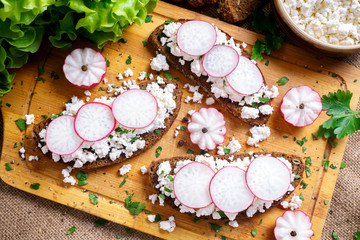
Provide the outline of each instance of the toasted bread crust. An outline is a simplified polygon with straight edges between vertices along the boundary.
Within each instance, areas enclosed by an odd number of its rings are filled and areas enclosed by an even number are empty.
[[[175,168],[178,161],[189,160],[195,161],[195,156],[191,156],[185,157],[184,155],[180,157],[175,157],[154,161],[150,164],[149,169],[149,174],[150,182],[155,190],[156,189],[157,193],[160,194],[160,190],[155,188],[158,183],[158,176],[156,172],[159,166],[162,162],[169,161],[172,169],[170,174],[174,174],[173,169]],[[299,185],[302,179],[303,173],[305,168],[304,164],[301,160],[301,158],[295,155],[287,155],[277,152],[255,152],[254,155],[259,155],[270,154],[274,157],[279,157],[284,156],[292,165],[292,173],[300,176],[300,178],[293,181],[292,184],[295,188]],[[178,208],[174,203],[174,199],[169,197],[165,198],[165,202],[173,208],[178,210]],[[278,200],[273,202],[272,207],[279,205],[281,201],[282,201],[292,193],[287,192],[282,198]],[[214,155],[214,158],[218,158],[220,159],[229,161],[228,159],[230,155]],[[243,158],[250,155],[246,153],[242,153],[240,154],[235,154],[233,159],[239,158]],[[246,211],[238,213],[237,219],[246,218]],[[199,218],[207,219],[211,219],[211,216],[203,216]],[[293,159],[296,159],[301,163],[299,164],[294,163]],[[195,214],[188,214],[196,216]],[[228,218],[222,218],[223,220]]]
[[[228,22],[232,23],[244,20],[252,13],[255,7],[259,7],[261,5],[262,1],[263,0],[248,0],[244,1],[234,0],[219,0],[220,16],[227,22]]]
[[[123,162],[131,158],[139,155],[154,145],[157,141],[161,139],[163,135],[167,132],[175,120],[179,112],[181,104],[182,91],[177,81],[164,79],[167,84],[173,83],[176,87],[174,93],[175,100],[176,104],[176,108],[173,113],[169,118],[165,119],[164,125],[167,127],[164,129],[159,129],[160,133],[156,134],[155,132],[147,133],[141,135],[143,140],[145,140],[145,147],[135,152],[131,157],[127,158],[122,154],[118,159],[112,161],[109,156],[103,159],[99,159],[93,162],[89,163],[85,163],[81,169],[93,169],[111,165]],[[47,125],[51,122],[50,118],[35,125],[33,129],[34,135],[34,140],[36,143],[34,146],[38,145],[40,139],[39,134],[42,129],[46,129]],[[139,84],[139,87],[146,87],[149,83],[157,81],[147,81]],[[51,152],[48,152],[46,155],[51,158]],[[70,162],[69,165],[73,165],[73,162]]]
[[[161,45],[161,43],[157,35],[162,32],[165,24],[162,24],[156,28],[148,38],[148,44],[154,51],[158,51],[166,56],[168,63],[183,74],[189,79],[196,83],[209,95],[216,100],[219,104],[236,117],[247,123],[251,125],[262,125],[266,123],[269,119],[271,115],[264,115],[260,113],[259,118],[255,119],[241,119],[241,112],[242,106],[235,102],[231,102],[230,98],[216,98],[211,91],[211,84],[207,83],[207,76],[203,76],[197,77],[192,71],[191,73],[190,61],[185,61],[185,65],[180,65],[179,58],[166,51],[166,47]],[[241,45],[242,55],[250,58],[250,55]],[[271,102],[267,102],[258,104],[255,108],[258,108],[262,105],[270,105]],[[190,20],[180,19],[177,21],[183,23]],[[227,37],[230,38],[231,36],[226,33]],[[265,78],[263,83],[266,84]]]

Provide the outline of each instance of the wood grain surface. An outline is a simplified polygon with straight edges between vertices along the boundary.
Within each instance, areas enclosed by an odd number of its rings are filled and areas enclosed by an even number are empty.
[[[43,114],[49,115],[62,111],[65,102],[75,95],[85,100],[84,89],[76,88],[66,81],[62,72],[62,65],[65,57],[73,48],[89,46],[85,41],[76,41],[72,49],[64,51],[57,49],[51,49],[46,46],[22,68],[18,71],[11,92],[2,98],[2,110],[4,121],[4,141],[0,163],[0,176],[7,183],[15,187],[34,194],[152,235],[167,239],[210,239],[224,237],[242,239],[252,238],[250,230],[257,227],[257,239],[273,239],[273,230],[275,219],[285,211],[280,208],[273,208],[253,218],[239,221],[239,227],[234,229],[222,222],[216,222],[223,227],[220,233],[215,233],[210,226],[209,221],[194,222],[192,217],[174,210],[168,206],[162,207],[147,200],[147,196],[156,192],[151,188],[147,175],[141,175],[140,166],[148,166],[155,158],[155,148],[162,146],[161,158],[187,154],[188,149],[194,150],[196,155],[201,151],[190,142],[187,132],[181,130],[178,137],[174,138],[174,131],[177,126],[184,126],[181,120],[189,110],[207,106],[203,104],[183,103],[178,117],[171,129],[157,144],[140,156],[129,160],[124,164],[131,164],[132,168],[123,187],[118,187],[124,178],[118,175],[118,170],[123,164],[95,170],[89,172],[88,184],[83,186],[71,186],[62,182],[63,177],[61,171],[66,165],[56,163],[37,152],[32,152],[31,139],[32,125],[28,126],[26,132],[21,132],[13,121],[29,113],[35,114],[36,122],[40,122]],[[242,145],[241,151],[264,150],[296,154],[303,157],[308,156],[312,157],[311,177],[304,176],[305,182],[309,184],[306,189],[295,189],[296,194],[302,193],[305,199],[300,209],[310,215],[313,223],[314,239],[320,239],[321,233],[330,204],[325,205],[323,200],[331,200],[347,139],[338,142],[338,146],[332,149],[324,139],[313,141],[311,134],[317,131],[318,126],[328,118],[324,111],[313,125],[303,128],[297,128],[289,125],[282,119],[279,108],[282,96],[292,87],[308,84],[322,95],[340,88],[349,89],[354,92],[352,104],[353,109],[360,95],[360,90],[353,82],[360,73],[355,67],[328,58],[318,58],[308,52],[285,43],[282,48],[258,63],[269,85],[274,85],[282,76],[286,76],[291,80],[284,86],[279,87],[280,95],[272,104],[275,110],[267,125],[271,128],[272,136],[262,143],[259,148],[248,147],[245,143],[249,135],[249,125],[243,123],[226,112],[222,111],[226,117],[228,130],[227,137],[235,136]],[[135,72],[131,79],[137,79],[141,71],[154,72],[150,70],[149,63],[154,54],[141,44],[157,26],[168,19],[179,18],[194,18],[206,20],[214,23],[235,38],[248,44],[247,50],[251,51],[252,45],[261,35],[160,1],[153,14],[153,21],[142,26],[133,25],[124,33],[127,43],[108,43],[103,53],[110,62],[106,77],[110,83],[120,87],[121,83],[115,76],[129,67]],[[175,216],[177,228],[171,233],[159,230],[159,223],[150,223],[144,212],[137,216],[132,216],[124,206],[126,195],[125,190],[134,194],[133,200],[146,204],[146,209],[154,214],[159,213],[163,219]],[[30,154],[38,154],[41,160],[29,162],[22,160],[19,155],[20,143],[25,145],[27,158]],[[325,154],[330,163],[338,167],[325,172],[321,165]],[[107,94],[103,91],[98,91],[99,86],[106,87],[105,83],[91,89],[91,99]],[[36,80],[38,65],[44,65],[45,73],[41,76],[45,79],[44,83]],[[305,154],[299,145],[293,141],[294,137],[301,140],[304,136],[308,141],[304,145],[307,149]],[[179,77],[181,86],[188,82],[178,71],[170,70],[174,77]],[[98,194],[98,205],[92,204],[89,199],[89,192]],[[5,164],[14,160],[13,171],[5,171]],[[40,183],[40,187],[37,191],[29,187],[33,183]],[[60,78],[56,80],[50,78],[51,71],[57,73]],[[124,63],[130,54],[133,60],[130,66]],[[187,142],[181,147],[176,147],[179,140]],[[191,93],[184,89],[183,99]],[[269,59],[269,66],[264,65]],[[10,102],[11,107],[4,106]],[[75,169],[71,175],[75,177]],[[18,147],[14,148],[16,142]]]

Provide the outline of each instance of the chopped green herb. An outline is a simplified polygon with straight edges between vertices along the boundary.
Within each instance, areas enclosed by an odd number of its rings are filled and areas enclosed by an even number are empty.
[[[108,221],[108,220],[100,218],[94,221],[94,222],[96,226],[101,226],[105,225]]]
[[[283,77],[279,80],[278,81],[277,80],[278,86],[282,86],[286,84],[289,80],[289,78],[288,78],[285,76]]]
[[[225,154],[230,154],[230,149],[226,148],[223,149],[223,150]]]
[[[152,15],[146,15],[145,22],[146,23],[152,22],[151,21],[152,19]]]
[[[221,236],[221,238],[222,240],[226,240],[227,239],[226,236]]]
[[[124,38],[121,38],[119,41],[122,43],[126,43],[128,41]]]
[[[150,214],[151,212],[147,210],[145,210],[145,214]]]
[[[181,126],[181,128],[180,129],[184,131],[187,129],[185,126]]]
[[[107,67],[110,67],[110,62],[105,56],[105,59]]]
[[[119,188],[120,187],[121,188],[126,182],[127,177],[128,179],[128,175],[126,175],[123,180],[120,184]]]
[[[322,166],[324,166],[325,171],[328,171],[329,163],[331,161],[327,160],[323,160],[322,163],[321,167]]]
[[[307,149],[306,147],[302,147],[302,151],[304,154]]]
[[[194,154],[194,151],[190,149],[188,149],[187,152],[189,154]]]
[[[261,97],[260,96],[259,101],[264,102],[269,102],[270,100],[270,98],[268,97]]]
[[[258,38],[255,42],[255,43],[252,49],[252,54],[251,59],[254,60],[259,59],[257,60],[262,60],[263,58],[262,53],[266,52],[265,51],[265,46]]]
[[[172,52],[171,51],[170,47],[166,46],[165,49],[166,52],[168,53]]]
[[[111,133],[108,137],[110,139],[112,139],[114,137]]]
[[[44,74],[44,70],[43,66],[39,65],[38,68],[38,74],[40,75]]]
[[[93,193],[89,193],[89,198],[92,204],[96,205],[98,202],[98,197]]]
[[[164,74],[163,74],[166,79],[171,79],[172,81],[173,77],[172,74],[168,72],[164,72]]]
[[[54,80],[58,80],[59,78],[60,77],[56,74],[55,73]]]
[[[344,169],[347,165],[347,163],[345,162],[341,162],[340,167],[340,169]]]
[[[327,205],[328,205],[328,201],[324,200],[324,204]]]
[[[164,191],[171,193],[173,191],[171,190],[165,186],[164,189]]]
[[[257,229],[255,228],[254,227],[251,231],[251,234],[254,238],[257,234]]]
[[[168,20],[167,20],[163,23],[168,24],[175,21],[174,19],[170,19]]]
[[[304,201],[304,197],[303,197],[302,193],[300,193],[299,198],[300,200]]]
[[[155,131],[156,134],[159,134],[160,132],[159,128],[158,130],[157,128]]]
[[[260,226],[262,223],[262,218],[259,223]]]
[[[293,139],[294,143],[296,141],[296,137],[294,137]]]
[[[221,218],[225,218],[226,216],[224,212],[222,211],[217,211],[219,214]]]
[[[98,91],[105,91],[105,88],[104,87],[100,87]]]
[[[166,198],[164,194],[159,194],[159,197],[164,200],[166,199],[164,198]]]
[[[206,154],[208,152],[204,150],[201,150],[200,153],[202,155]]]
[[[288,136],[283,136],[283,138],[288,138]]]
[[[265,64],[267,67],[269,64],[269,60],[267,60]]]
[[[139,139],[139,137],[133,137],[130,141],[130,143],[134,143],[135,141]]]
[[[303,186],[303,190],[304,188],[305,190],[308,185],[303,179],[300,184]]]
[[[329,213],[332,214],[334,212],[331,210],[329,210]]]
[[[162,150],[162,147],[160,146],[158,146],[157,150],[156,148],[156,152],[155,155],[157,159],[159,157]]]
[[[352,82],[356,83],[358,81],[356,79]]]
[[[41,81],[41,82],[45,83],[45,79],[41,77],[37,77],[37,79],[36,77],[37,81]]]
[[[312,132],[312,138],[313,140],[317,140],[317,138]]]
[[[329,139],[329,143],[334,149],[336,147],[338,143],[334,141],[330,140]]]
[[[327,155],[328,154],[324,153],[324,159],[327,159]]]
[[[30,185],[31,188],[35,190],[38,190],[40,186],[40,184],[38,183],[34,183]]]
[[[15,141],[13,148],[17,148],[18,147],[16,142]]]
[[[201,220],[196,218],[194,218],[193,221],[194,223],[201,222]]]
[[[307,177],[311,176],[311,172],[310,168],[306,166],[305,169],[306,169],[306,173]]]
[[[173,177],[170,175],[168,175],[167,178],[172,182],[173,181]]]
[[[337,74],[333,73],[330,75],[335,78],[337,77]]]
[[[214,232],[220,232],[222,228],[222,226],[217,225],[219,224],[209,223],[210,224],[212,229],[213,229]]]
[[[308,157],[304,157],[305,159],[305,165],[310,165],[311,167],[312,163],[311,158],[309,155]]]
[[[160,174],[160,175],[164,174],[164,170],[162,170]]]
[[[142,42],[144,47],[147,46],[147,40],[143,40]]]
[[[26,121],[24,119],[18,118],[20,119],[15,120],[15,123],[21,131],[25,130],[26,128]]]
[[[88,177],[88,173],[87,173],[80,171],[76,174],[76,177],[79,181],[78,185],[81,186],[88,184],[88,182],[86,181]]]
[[[48,117],[48,115],[41,115],[42,118],[47,119]]]
[[[332,231],[332,235],[333,239],[338,240],[336,239],[340,239],[339,238],[336,232],[334,231]]]
[[[336,166],[332,164],[330,166],[331,169],[336,169]]]
[[[73,227],[69,228],[66,234],[69,235],[73,233],[74,231],[75,233],[76,227],[75,226],[71,226]]]
[[[251,104],[252,107],[256,107],[259,103],[253,102]]]
[[[158,214],[156,214],[154,221],[157,222],[161,221],[161,216]]]
[[[179,81],[179,77],[177,77],[173,78],[177,81]]]
[[[130,213],[134,215],[138,215],[145,209],[145,205],[144,203],[140,204],[139,202],[132,202],[132,198],[134,194],[131,194],[130,196],[125,199],[125,208],[128,209]]]
[[[6,171],[10,171],[14,169],[10,166],[10,164],[9,163],[5,163],[5,169]]]
[[[360,231],[357,231],[354,235],[355,240],[360,240]]]
[[[134,232],[134,230],[130,228],[127,228],[125,229],[126,233],[131,234],[135,233]]]
[[[300,175],[296,174],[294,177],[294,179],[299,179],[300,177]]]
[[[116,239],[120,239],[121,237],[118,233],[116,236]]]

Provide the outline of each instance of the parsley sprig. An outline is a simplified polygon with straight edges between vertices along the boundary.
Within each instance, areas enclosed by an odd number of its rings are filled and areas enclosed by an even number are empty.
[[[132,202],[132,198],[134,194],[131,194],[130,196],[125,199],[125,208],[128,209],[130,213],[134,215],[138,215],[145,209],[145,205],[144,203],[140,204],[139,202]]]
[[[358,130],[360,130],[360,118],[357,118],[357,115],[360,115],[360,112],[353,111],[350,107],[350,103],[353,93],[349,91],[344,91],[339,89],[337,92],[330,92],[327,96],[325,95],[322,96],[322,100],[323,110],[325,110],[327,115],[331,116],[331,118],[323,123],[319,128],[315,135],[319,138],[323,137],[327,139],[341,139],[356,132]]]

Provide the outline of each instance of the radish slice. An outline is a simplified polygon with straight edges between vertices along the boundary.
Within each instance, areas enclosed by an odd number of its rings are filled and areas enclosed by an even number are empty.
[[[215,174],[213,170],[208,166],[202,163],[196,162],[192,162],[182,167],[176,174],[173,181],[173,187],[175,196],[178,201],[185,206],[191,208],[196,208],[194,209],[203,208],[209,206],[212,202],[209,192],[209,184],[211,179]]]
[[[278,217],[275,224],[274,233],[276,240],[289,240],[293,239],[310,240],[314,233],[312,229],[312,224],[309,216],[303,212],[298,210],[293,212],[291,211],[286,211],[282,216]]]
[[[72,51],[66,58],[63,66],[63,70],[66,78],[69,82],[77,86],[84,88],[89,88],[99,84],[105,75],[107,70],[106,61],[101,53],[90,48],[86,48],[82,49],[79,48]]]
[[[259,91],[263,84],[263,76],[259,68],[250,60],[244,56],[240,56],[238,65],[233,72],[226,77],[227,82],[233,90],[243,95],[250,95],[255,93]]]
[[[203,67],[207,74],[213,77],[218,78],[227,76],[229,74],[234,71],[234,70],[238,64],[239,60],[239,55],[236,51],[236,50],[229,46],[223,45],[216,45],[204,56],[202,64],[203,64]]]
[[[302,127],[312,124],[316,120],[320,114],[322,110],[322,104],[320,95],[315,91],[311,88],[307,86],[301,86],[294,88],[290,89],[284,96],[282,100],[280,109],[283,117],[285,121],[293,125],[293,126]]]
[[[245,176],[245,171],[239,168],[233,166],[229,166],[221,169],[215,174],[210,183],[210,195],[213,201],[217,208],[224,212],[231,213],[237,213],[242,211],[248,208],[253,202],[255,197],[248,188],[246,183]]]
[[[158,111],[158,104],[156,98],[152,94],[147,91],[139,89],[132,89],[123,93],[116,98],[112,104],[113,114],[116,120],[123,126],[127,128],[133,129],[137,129],[144,128],[150,125],[155,119],[157,115]]]
[[[226,130],[224,117],[222,113],[220,113],[217,109],[213,108],[202,108],[197,112],[193,113],[191,116],[191,120],[187,128],[190,133],[190,138],[193,144],[197,144],[200,149],[205,150],[212,150],[218,145],[223,143],[225,139]]]
[[[203,55],[209,51],[214,45],[216,41],[217,36],[215,28],[213,25],[204,21],[195,20],[189,21],[184,23],[179,27],[176,38],[177,38],[177,45],[179,46],[180,50],[190,55],[194,56],[198,56]]]
[[[111,108],[107,105],[102,103],[96,102],[91,102],[93,103],[88,103],[82,106],[78,111],[75,118],[74,126],[76,134],[82,139],[89,142],[93,142],[101,140],[107,137],[115,128],[116,122],[112,113]]]
[[[61,116],[51,121],[46,130],[46,134],[45,139],[46,145],[51,152],[60,155],[66,155],[71,154],[74,152],[82,145],[83,141],[76,133],[74,129],[74,122],[75,118],[73,116],[65,115],[66,116]]]
[[[278,159],[273,157],[266,156],[262,156],[254,159],[250,164],[246,172],[246,181],[249,188],[252,193],[258,198],[264,201],[270,201],[278,199],[282,197],[288,190],[290,186],[291,180],[291,173],[288,167],[282,162]]]

